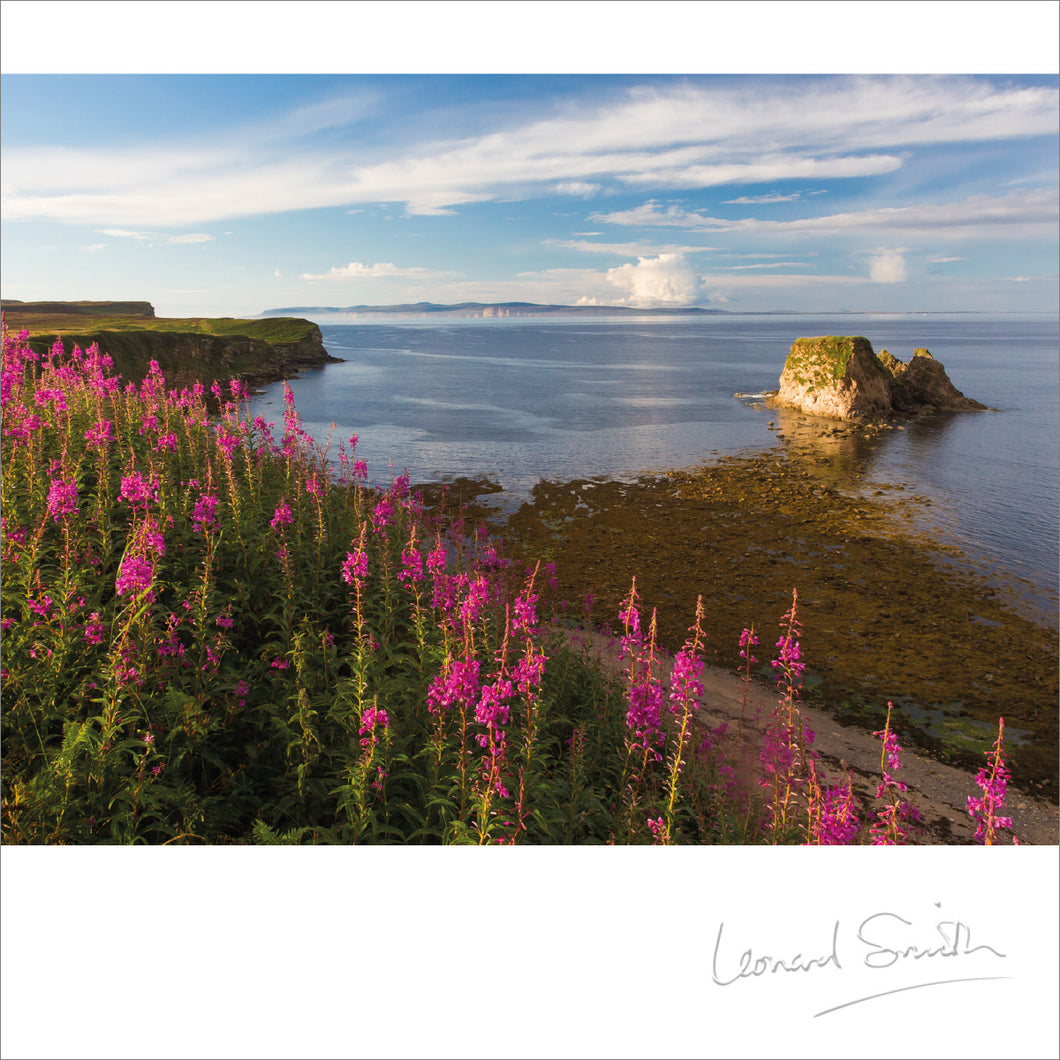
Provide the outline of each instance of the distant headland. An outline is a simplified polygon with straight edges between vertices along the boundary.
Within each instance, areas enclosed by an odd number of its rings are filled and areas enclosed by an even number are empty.
[[[680,307],[634,308],[626,306],[586,305],[553,305],[524,302],[439,304],[427,302],[389,305],[356,305],[344,307],[324,306],[310,306],[270,309],[263,312],[261,317],[338,315],[349,316],[395,316],[489,318],[562,316],[681,316],[726,315],[725,310],[696,307]]]

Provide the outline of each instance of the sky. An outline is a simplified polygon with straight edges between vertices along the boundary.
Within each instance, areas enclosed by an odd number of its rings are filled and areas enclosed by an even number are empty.
[[[970,74],[957,55],[952,73],[889,72],[886,63],[865,73],[800,71],[643,73],[537,71],[469,73],[394,65],[357,73],[207,70],[162,64],[160,72],[91,72],[38,72],[7,54],[0,89],[2,294],[7,299],[149,299],[161,316],[254,315],[275,307],[514,301],[654,307],[700,306],[735,311],[1057,311],[1060,92],[1056,72]],[[713,4],[678,4],[690,29],[706,28]],[[737,5],[748,27],[774,4]],[[5,4],[5,17],[61,4]],[[646,5],[563,4],[562,9],[640,9]],[[524,6],[471,4],[468,20],[491,8]],[[189,3],[184,12],[234,6]],[[264,4],[267,17],[290,5]],[[389,4],[406,15],[419,4]],[[672,17],[673,4],[649,5]]]

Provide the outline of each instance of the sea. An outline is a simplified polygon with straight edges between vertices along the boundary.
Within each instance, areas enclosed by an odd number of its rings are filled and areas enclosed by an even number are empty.
[[[536,482],[601,477],[628,479],[743,453],[761,453],[790,444],[777,413],[760,399],[777,385],[791,343],[799,337],[860,334],[905,362],[922,346],[943,364],[957,389],[992,408],[989,412],[936,415],[884,432],[853,461],[836,461],[852,490],[900,485],[908,496],[925,498],[919,528],[962,550],[969,563],[1010,595],[1023,611],[1056,628],[1060,534],[1060,320],[1051,314],[937,314],[746,315],[609,318],[390,319],[352,324],[319,321],[326,349],[343,360],[290,381],[303,427],[321,443],[358,437],[357,457],[368,462],[370,480],[383,486],[404,472],[416,483],[486,477],[503,488],[494,503],[509,510],[528,498]],[[282,426],[282,384],[275,384],[254,399],[250,413]]]

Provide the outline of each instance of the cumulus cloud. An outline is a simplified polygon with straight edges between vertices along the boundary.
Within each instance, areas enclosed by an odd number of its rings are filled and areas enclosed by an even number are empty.
[[[343,266],[330,268],[327,273],[318,274],[304,273],[299,277],[304,280],[314,281],[409,277],[421,279],[444,276],[448,274],[421,267],[401,267],[389,262],[370,264],[358,262],[351,262]]]
[[[608,270],[607,281],[625,293],[620,303],[640,308],[693,305],[702,292],[700,280],[690,267],[682,254],[662,254],[654,258],[641,257],[636,264],[627,263],[619,267]]]
[[[876,253],[870,260],[870,277],[873,282],[888,284],[904,282],[908,277],[908,268],[903,252],[899,250],[883,250]]]

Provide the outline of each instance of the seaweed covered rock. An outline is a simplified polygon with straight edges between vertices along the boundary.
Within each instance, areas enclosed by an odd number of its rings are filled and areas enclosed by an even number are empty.
[[[893,379],[876,356],[869,341],[861,336],[826,336],[799,339],[793,344],[780,378],[780,389],[776,397],[777,404],[793,407],[814,415],[845,419],[863,418],[891,412]]]

